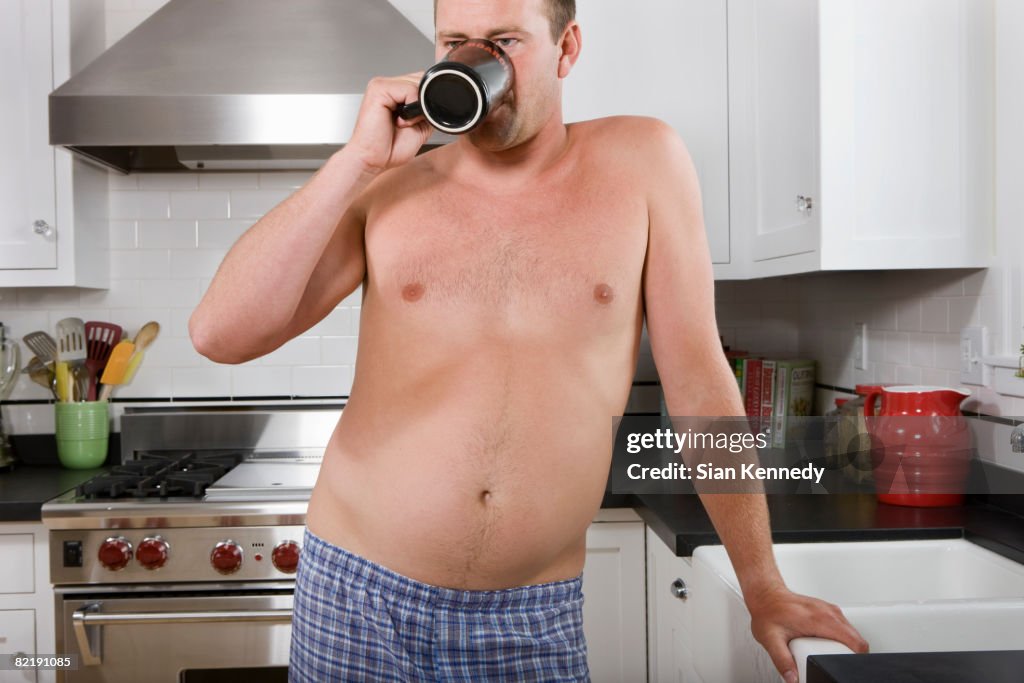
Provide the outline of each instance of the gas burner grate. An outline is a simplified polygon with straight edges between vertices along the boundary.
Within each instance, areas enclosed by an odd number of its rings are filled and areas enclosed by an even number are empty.
[[[95,477],[76,487],[76,497],[84,500],[134,498],[202,497],[209,486],[242,461],[245,453],[238,451],[212,451],[204,452],[189,451],[172,453],[144,452],[138,454],[137,459],[115,466],[107,473]]]

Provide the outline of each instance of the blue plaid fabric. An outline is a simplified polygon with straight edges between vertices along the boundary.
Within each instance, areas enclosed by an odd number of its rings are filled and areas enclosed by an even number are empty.
[[[296,579],[289,668],[289,683],[328,683],[338,681],[409,682],[434,681],[589,681],[586,645],[582,625],[582,577],[543,584],[489,591],[466,591],[429,585],[397,573],[317,537],[306,528]]]

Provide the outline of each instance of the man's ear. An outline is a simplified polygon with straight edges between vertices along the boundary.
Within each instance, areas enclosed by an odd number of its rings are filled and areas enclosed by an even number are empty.
[[[561,54],[558,65],[558,76],[561,80],[568,76],[579,57],[582,45],[582,39],[579,24],[573,19],[568,25],[562,35],[559,46],[561,50]]]

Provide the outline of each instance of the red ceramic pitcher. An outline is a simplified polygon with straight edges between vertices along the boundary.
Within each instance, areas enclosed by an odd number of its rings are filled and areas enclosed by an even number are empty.
[[[865,416],[873,442],[872,461],[878,501],[891,504],[921,507],[953,506],[962,504],[972,451],[970,430],[959,406],[970,394],[969,390],[927,386],[894,386],[881,388],[881,405],[878,414],[873,413],[877,392],[867,395],[865,402]]]

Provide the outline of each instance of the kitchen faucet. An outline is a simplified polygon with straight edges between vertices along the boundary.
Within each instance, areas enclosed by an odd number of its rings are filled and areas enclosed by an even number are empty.
[[[1024,423],[1019,423],[1014,429],[1011,435],[1010,440],[1012,451],[1015,453],[1024,453]]]

